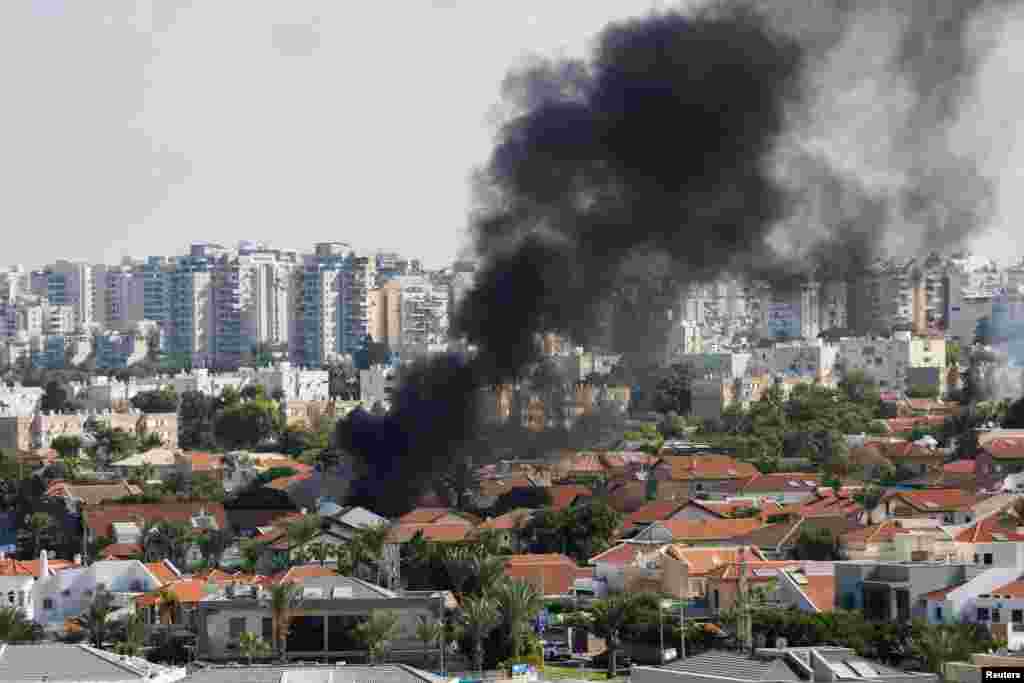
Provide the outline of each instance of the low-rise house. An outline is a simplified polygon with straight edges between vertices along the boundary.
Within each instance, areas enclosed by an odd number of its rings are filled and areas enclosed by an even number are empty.
[[[927,518],[943,524],[951,525],[968,524],[976,518],[974,507],[979,501],[978,496],[956,489],[925,489],[910,491],[895,491],[884,496],[876,509],[871,511],[871,521],[875,523],[894,518]]]
[[[414,633],[420,617],[436,620],[442,617],[445,603],[443,593],[397,593],[351,577],[322,576],[297,579],[302,591],[301,603],[291,612],[293,616],[287,638],[287,650],[290,657],[308,658],[365,656],[365,647],[354,632],[356,625],[366,620],[371,613],[390,612],[398,618],[397,632],[391,643],[394,650],[422,650],[422,644]],[[239,657],[238,643],[242,632],[256,633],[269,643],[273,641],[273,615],[265,590],[256,585],[234,590],[230,596],[227,589],[209,595],[200,603],[197,614],[198,658],[214,661]]]
[[[64,500],[70,513],[77,514],[80,505],[94,506],[115,501],[130,496],[141,495],[142,488],[122,480],[115,482],[102,482],[90,483],[58,481],[52,482],[44,494],[45,498]]]
[[[835,584],[834,563],[823,562],[819,563],[806,563],[798,568],[783,568],[776,573],[778,581],[774,598],[780,603],[803,612],[816,613],[826,613],[835,610]]]
[[[993,488],[1009,474],[1024,471],[1024,430],[991,430],[979,433],[979,449],[975,458],[977,480],[979,485],[987,489]]]
[[[761,520],[757,518],[741,518],[739,519],[714,519],[702,521],[682,520],[668,520],[654,523],[636,535],[633,539],[640,542],[671,543],[685,543],[689,545],[716,545],[729,544],[762,526]]]
[[[607,498],[608,505],[621,514],[631,514],[651,501],[674,501],[685,502],[689,497],[690,483],[683,481],[662,481],[652,477],[646,480],[621,479],[610,482]]]
[[[478,527],[478,531],[494,533],[503,547],[508,548],[517,553],[523,545],[523,531],[534,514],[533,510],[522,508],[517,508],[498,516],[484,520]]]
[[[577,578],[585,580],[594,578],[594,568],[581,568],[569,557],[559,554],[524,554],[505,557],[505,575],[511,579],[524,581],[530,584],[543,596],[574,596]]]
[[[550,507],[555,510],[563,510],[577,503],[580,499],[589,498],[594,494],[587,486],[575,484],[560,484],[551,486],[547,489],[551,498],[551,502]]]
[[[741,577],[745,572],[748,589],[751,593],[759,594],[764,601],[777,602],[776,594],[779,570],[802,567],[803,563],[799,561],[760,560],[752,559],[745,549],[740,549],[738,561],[721,564],[708,572],[706,580],[709,609],[715,613],[727,611],[736,606],[740,590]]]
[[[743,552],[748,559],[759,561],[766,559],[757,548],[739,546],[701,547],[697,548],[680,545],[666,545],[638,558],[636,564],[647,570],[653,569],[659,574],[656,578],[660,579],[657,591],[670,595],[678,599],[687,599],[691,610],[707,610],[709,606],[708,577],[718,567],[738,561]],[[631,583],[630,579],[636,570],[628,566],[626,572],[627,588]]]
[[[814,497],[821,485],[821,477],[820,473],[782,472],[783,473],[760,474],[747,481],[741,489],[741,494],[745,497],[754,497],[772,499],[783,505],[801,503]]]
[[[187,672],[186,668],[170,667],[152,663],[142,658],[119,655],[82,644],[75,645],[50,643],[33,644],[6,644],[0,648],[0,679],[8,683],[35,683],[42,681],[49,683],[79,683],[86,681],[93,683],[173,683],[186,679]]]
[[[157,448],[133,455],[129,457],[110,464],[110,468],[121,476],[127,478],[131,477],[143,467],[152,467],[157,478],[163,480],[176,473],[178,468],[174,451],[163,448]]]
[[[958,609],[948,604],[956,591],[961,588],[962,584],[928,595],[929,605],[928,623],[947,623],[956,619],[986,626],[992,633],[995,638],[1006,641],[1010,650],[1024,650],[1024,580],[1017,579],[992,588],[984,593],[977,593],[967,599],[967,604],[957,605]]]
[[[840,516],[856,521],[863,521],[866,517],[864,506],[856,500],[856,496],[860,489],[844,487],[837,492],[830,488],[822,487],[817,491],[813,497],[795,505],[785,506],[780,512],[807,518],[814,517],[823,517]]]
[[[121,608],[130,606],[137,595],[159,589],[164,583],[141,562],[134,560],[121,561],[100,561],[87,566],[79,566],[65,569],[37,582],[33,588],[36,605],[36,620],[50,628],[61,628],[66,620],[81,615],[92,602],[99,590],[106,590],[113,594],[115,606]]]
[[[733,683],[783,683],[805,681],[816,683],[831,683],[835,681],[876,681],[880,683],[938,683],[939,678],[934,674],[908,673],[858,656],[854,650],[836,647],[783,648],[776,649],[759,648],[751,655],[740,652],[712,650],[659,667],[634,666],[629,674],[633,683],[706,683],[717,680]]]
[[[212,664],[190,674],[187,683],[294,683],[312,681],[321,681],[325,683],[367,683],[371,681],[385,681],[389,683],[457,683],[457,679],[448,679],[409,665],[400,663],[369,666],[346,664],[340,667],[333,664],[297,664],[279,663],[275,664],[259,664],[242,668],[234,664]]]
[[[960,555],[950,530],[929,519],[892,519],[876,525],[854,529],[843,534],[840,538],[841,555],[850,560],[911,561],[938,561],[957,560]]]
[[[223,483],[225,474],[224,455],[197,451],[180,451],[175,454],[175,465],[178,473],[187,481],[198,475],[209,477],[216,481]]]
[[[809,559],[799,557],[799,542],[804,533],[815,537],[826,534],[835,540],[838,551],[839,541],[843,534],[860,527],[857,522],[841,516],[827,516],[808,518],[795,516],[787,520],[762,526],[735,540],[740,544],[757,547],[768,560]]]
[[[626,538],[631,534],[641,530],[656,522],[665,521],[674,517],[687,506],[688,501],[656,500],[647,503],[624,518],[620,534]]]
[[[713,454],[687,456],[660,456],[659,463],[652,468],[653,477],[662,481],[667,480],[687,482],[689,486],[688,497],[718,499],[737,495],[748,481],[760,474],[751,463],[739,462],[730,456]]]
[[[645,556],[665,546],[665,543],[641,543],[627,540],[616,545],[589,559],[587,565],[592,565],[595,578],[606,583],[609,591],[614,592],[620,592],[627,590],[626,573],[627,568],[642,563]]]

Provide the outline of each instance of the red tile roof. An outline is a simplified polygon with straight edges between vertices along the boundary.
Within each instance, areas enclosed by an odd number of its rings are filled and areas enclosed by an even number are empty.
[[[782,473],[760,474],[746,482],[742,490],[744,494],[786,492],[816,491],[821,485],[821,474],[817,473]]]
[[[523,580],[531,584],[545,595],[564,595],[570,592],[579,569],[573,560],[561,554],[534,554],[532,555],[516,555],[506,558],[505,573],[509,578]]]
[[[227,528],[227,521],[223,505],[219,503],[197,501],[193,502],[158,503],[148,504],[106,504],[101,506],[84,508],[86,522],[96,537],[112,537],[112,524],[116,522],[134,522],[140,519],[144,521],[153,520],[160,520],[184,522],[190,522],[193,516],[205,511],[215,517],[219,528]]]
[[[587,487],[580,485],[556,485],[548,488],[552,500],[551,507],[556,510],[561,510],[570,506],[574,500],[580,497],[587,497],[592,496],[592,491]]]
[[[948,473],[963,474],[974,474],[976,470],[976,461],[972,459],[962,459],[947,463],[943,467],[943,471]]]
[[[290,488],[295,484],[311,479],[315,474],[312,472],[302,472],[288,476],[276,478],[265,484],[266,487],[276,490],[285,491]]]
[[[615,566],[625,566],[634,561],[638,553],[643,554],[655,551],[666,544],[636,543],[626,541],[618,544],[589,559],[588,564],[593,564],[600,563]]]
[[[165,562],[153,562],[149,563],[145,563],[145,567],[159,580],[165,584],[176,580],[181,577],[177,574],[175,574]]]
[[[94,484],[90,483],[72,483],[64,481],[59,481],[51,484],[44,496],[50,498],[60,498],[77,499],[88,505],[97,505],[124,497],[141,493],[141,489],[124,481],[118,482]]]
[[[471,527],[472,522],[453,509],[449,508],[441,508],[419,507],[400,517],[397,521],[398,524],[427,524],[436,523],[443,519],[449,519],[446,523],[457,524],[463,523]]]
[[[190,463],[193,472],[207,472],[222,469],[224,468],[224,457],[222,454],[194,451],[187,451],[182,454]]]
[[[910,531],[902,527],[898,520],[889,520],[877,525],[873,525],[845,533],[841,537],[842,543],[865,544],[891,541],[898,534],[903,534],[910,533]]]
[[[761,520],[756,518],[742,518],[738,519],[684,520],[674,519],[656,523],[668,530],[675,541],[695,541],[728,540],[745,535],[762,526]]]
[[[712,454],[689,456],[660,456],[661,463],[657,468],[668,468],[671,478],[678,481],[689,480],[720,479],[751,479],[759,474],[758,470],[750,463],[740,462],[729,456]]]
[[[819,493],[816,497],[800,503],[783,507],[782,512],[795,514],[804,517],[846,516],[851,517],[864,512],[863,506],[848,495],[837,496],[829,493],[823,495]]]
[[[663,501],[656,500],[647,503],[624,519],[624,527],[629,528],[636,526],[647,526],[652,523],[669,519],[677,512],[686,506],[686,502],[682,501]]]
[[[739,561],[741,550],[746,550],[747,560],[765,560],[759,548],[753,546],[739,547],[688,547],[680,545],[672,545],[665,550],[666,555],[687,565],[689,575],[694,576],[703,576],[719,566]]]
[[[799,589],[807,598],[818,612],[832,612],[835,608],[836,583],[834,574],[820,574],[801,572],[802,581],[796,582]]]
[[[36,578],[41,578],[41,560],[18,560],[11,558],[0,559],[0,576],[32,576]],[[74,563],[64,560],[48,559],[49,576],[61,570],[74,567]]]
[[[523,508],[517,508],[496,517],[488,519],[481,523],[479,528],[485,530],[496,530],[507,531],[517,529],[531,517],[533,511]]]
[[[1024,459],[1024,437],[999,437],[989,441],[981,446],[981,449],[990,454],[993,459]]]
[[[752,560],[748,557],[746,564],[748,581],[759,582],[774,580],[776,576],[775,572],[784,568],[798,568],[802,565],[800,561],[779,560]],[[726,582],[738,581],[740,576],[741,563],[737,561],[723,564],[708,571],[707,575],[709,579]]]
[[[962,543],[987,543],[1007,541],[1015,542],[1024,541],[1024,534],[1017,532],[1018,525],[1024,526],[1024,522],[1019,521],[1015,516],[1004,520],[1002,515],[997,513],[973,524],[956,535],[955,540]]]
[[[890,433],[904,433],[913,431],[915,427],[942,426],[947,418],[941,415],[932,415],[930,416],[923,416],[905,417],[889,418],[884,421]]]
[[[304,579],[337,576],[338,572],[328,567],[323,567],[318,564],[309,564],[305,565],[294,566],[287,570],[270,577],[268,582],[272,584],[292,582],[301,583]]]
[[[989,593],[992,595],[1007,596],[1013,598],[1019,598],[1024,597],[1024,580],[1019,579],[1015,581],[993,590]]]
[[[967,493],[959,489],[924,489],[922,490],[896,492],[886,497],[888,499],[898,498],[917,511],[924,513],[930,513],[946,511],[955,511],[970,508],[980,500],[978,496]]]
[[[425,540],[441,542],[458,542],[467,540],[475,530],[472,525],[452,524],[397,524],[389,530],[388,539],[389,543],[404,543],[410,541],[416,534],[421,532]]]
[[[161,593],[167,591],[173,594],[180,604],[195,604],[201,602],[209,593],[209,584],[200,579],[186,578],[172,582],[164,586],[158,591],[151,592],[136,598],[136,606],[143,607],[157,605],[162,602]]]

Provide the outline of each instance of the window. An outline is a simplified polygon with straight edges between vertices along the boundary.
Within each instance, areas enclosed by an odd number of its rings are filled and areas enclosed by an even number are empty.
[[[133,580],[130,585],[131,592],[142,592],[143,588],[143,583],[139,580]]]
[[[980,563],[980,558],[979,554],[974,554],[974,564],[976,564]]]
[[[1015,609],[1011,611],[1011,621],[1014,623],[1020,623],[1024,622],[1024,610],[1019,609]]]
[[[991,611],[991,619],[993,623],[999,623],[1001,620],[1001,610],[997,608],[993,608]]]
[[[229,635],[230,639],[235,640],[239,639],[242,633],[245,632],[246,621],[245,617],[234,617],[229,619]]]
[[[993,554],[991,553],[985,553],[984,556],[984,564],[987,565],[992,565],[993,563]]]
[[[989,619],[989,608],[977,608],[976,621],[981,622],[987,622]]]
[[[937,606],[935,612],[935,617],[937,621],[941,622],[943,619],[943,611],[942,606]]]
[[[52,598],[45,598],[43,602],[43,608],[46,610],[50,610],[54,609],[54,604]]]
[[[273,618],[267,617],[262,619],[262,638],[265,643],[269,644],[273,642]]]

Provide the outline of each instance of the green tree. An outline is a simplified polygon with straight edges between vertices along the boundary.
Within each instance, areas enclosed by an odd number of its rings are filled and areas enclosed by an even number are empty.
[[[161,448],[164,444],[163,440],[158,433],[149,432],[151,433],[146,433],[138,440],[138,452],[143,453],[150,450]]]
[[[395,613],[375,610],[367,620],[357,625],[356,630],[357,636],[367,648],[371,665],[379,663],[386,653],[392,640],[397,632],[398,618]]]
[[[669,374],[658,382],[655,389],[654,406],[657,411],[664,413],[675,413],[679,415],[687,415],[691,412],[692,398],[692,385],[695,378],[696,371],[693,365],[689,363],[675,363],[670,369]]]
[[[289,542],[290,549],[294,552],[302,549],[320,535],[323,526],[323,522],[319,515],[311,514],[307,514],[287,523],[285,527],[285,532]]]
[[[29,620],[22,610],[12,607],[2,607],[0,611],[0,642],[10,643],[23,642],[34,642],[42,639],[42,628],[37,624]]]
[[[267,398],[265,387],[259,384],[248,384],[240,390],[240,395],[242,399],[247,401],[256,400],[266,400]]]
[[[209,448],[215,445],[213,426],[217,405],[217,400],[211,396],[207,396],[197,391],[190,391],[182,393],[179,408],[179,444],[182,448],[191,449]]]
[[[356,530],[348,545],[352,555],[353,571],[358,572],[363,569],[371,573],[377,585],[383,585],[384,561],[384,552],[390,528],[384,524],[360,527]]]
[[[497,583],[492,592],[505,628],[510,638],[513,658],[524,654],[524,643],[527,637],[530,623],[544,607],[543,597],[538,590],[529,583],[518,580],[508,580]]]
[[[803,530],[798,536],[794,550],[797,559],[802,560],[825,561],[833,561],[841,559],[840,556],[838,539],[834,537],[830,530],[825,527],[814,531]]]
[[[91,603],[86,612],[78,618],[79,625],[89,633],[91,644],[98,649],[102,649],[110,631],[110,618],[114,610],[112,596],[105,587],[101,586],[96,590]]]
[[[498,626],[500,618],[497,607],[491,599],[485,596],[468,597],[463,600],[460,618],[461,623],[473,646],[473,660],[475,669],[482,672],[484,651],[483,646],[484,639]]]
[[[223,485],[209,474],[201,473],[193,475],[189,484],[190,499],[194,500],[214,502],[219,502],[223,501],[225,494]]]
[[[224,408],[215,421],[214,430],[218,442],[229,448],[255,447],[280,431],[281,415],[275,402],[265,399],[255,399],[242,403],[233,403]]]
[[[299,584],[292,582],[283,582],[270,586],[270,606],[272,615],[274,640],[281,660],[286,659],[287,645],[287,638],[295,612],[302,603],[302,589]]]
[[[617,674],[617,653],[621,647],[623,631],[640,622],[645,615],[660,608],[659,601],[656,596],[640,593],[624,593],[611,596],[606,599],[599,600],[592,604],[587,624],[596,635],[605,639],[608,651],[608,678],[614,678]]]
[[[165,387],[164,388],[155,390],[141,392],[135,395],[131,400],[132,406],[141,412],[149,414],[158,413],[172,413],[177,412],[179,403],[178,395],[172,387]]]
[[[937,399],[940,393],[939,387],[931,385],[914,385],[907,389],[906,394],[908,398],[919,399]]]
[[[880,400],[878,384],[861,370],[850,370],[839,383],[839,389],[845,395],[847,400],[853,403],[868,404],[876,404]]]
[[[132,657],[138,657],[142,652],[143,647],[145,644],[145,623],[142,611],[135,611],[125,619],[124,629],[125,627],[124,640],[116,645],[116,652],[119,654]]]
[[[234,541],[233,535],[229,529],[206,529],[197,537],[197,543],[204,559],[208,567],[214,568],[219,567],[224,554]]]
[[[442,621],[433,619],[425,615],[420,615],[417,620],[416,631],[416,637],[423,643],[424,663],[424,668],[430,667],[431,656],[430,651],[432,647],[438,647],[444,634],[444,626]]]
[[[50,514],[45,512],[35,512],[27,516],[26,521],[26,528],[31,536],[33,543],[33,555],[38,557],[40,552],[43,548],[42,543],[43,536],[56,527],[56,522]]]
[[[263,657],[268,655],[271,650],[270,646],[259,636],[255,633],[247,631],[240,634],[239,643],[239,651],[247,660],[251,667],[256,657]]]
[[[57,452],[60,459],[66,469],[68,478],[74,480],[78,478],[80,474],[82,462],[81,455],[81,447],[82,443],[80,437],[73,435],[63,435],[63,434],[52,439],[51,444],[51,448]]]

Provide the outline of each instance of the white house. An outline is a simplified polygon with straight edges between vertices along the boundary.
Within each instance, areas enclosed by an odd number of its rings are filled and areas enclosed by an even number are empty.
[[[30,575],[2,575],[0,579],[0,607],[15,608],[21,610],[29,620],[35,619],[35,611],[36,605],[33,599],[33,587],[36,579]]]
[[[33,585],[33,599],[35,603],[36,621],[52,628],[62,626],[66,619],[81,615],[88,607],[101,587],[114,594],[115,606],[126,607],[132,604],[131,599],[140,594],[158,590],[164,583],[142,563],[136,560],[110,560],[97,562],[87,567],[81,566],[66,569],[51,576],[44,576]]]

